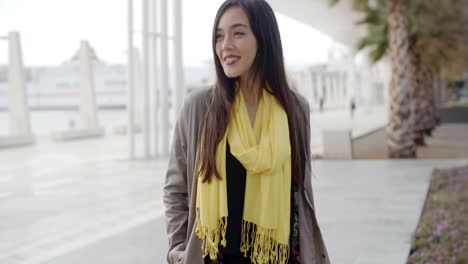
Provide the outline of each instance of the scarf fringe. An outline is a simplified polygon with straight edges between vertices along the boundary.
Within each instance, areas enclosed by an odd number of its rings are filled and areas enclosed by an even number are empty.
[[[263,228],[253,223],[243,220],[242,224],[241,239],[241,246],[240,250],[246,258],[248,252],[252,248],[250,257],[253,264],[259,264],[270,263],[286,264],[289,258],[289,245],[280,244],[275,238],[277,233],[277,231],[273,229]]]
[[[209,255],[211,260],[216,260],[218,255],[219,249],[219,244],[226,248],[226,235],[227,221],[227,217],[223,217],[218,220],[216,229],[211,229],[207,226],[202,226],[200,219],[200,215],[201,214],[197,213],[196,234],[203,242],[203,257]],[[219,240],[221,236],[221,241]]]
[[[289,258],[289,245],[280,244],[275,238],[277,231],[273,229],[262,228],[253,223],[243,220],[242,222],[241,241],[240,250],[246,258],[248,253],[251,249],[251,255],[250,257],[253,264],[261,264],[270,263],[286,264]],[[209,256],[212,261],[218,259],[219,245],[226,247],[226,241],[227,217],[223,217],[217,221],[217,228],[213,229],[201,225],[200,217],[197,213],[196,235],[203,241],[203,257]]]

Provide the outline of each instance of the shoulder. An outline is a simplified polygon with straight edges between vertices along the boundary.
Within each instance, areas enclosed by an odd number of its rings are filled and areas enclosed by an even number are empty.
[[[194,89],[188,93],[185,97],[184,102],[184,108],[188,109],[192,109],[195,107],[197,108],[205,105],[206,103],[212,88],[212,86],[205,86],[198,88]]]
[[[204,86],[197,88],[193,89],[186,95],[186,99],[185,99],[187,103],[195,103],[199,101],[203,101],[206,100],[213,86],[211,85],[209,86]]]

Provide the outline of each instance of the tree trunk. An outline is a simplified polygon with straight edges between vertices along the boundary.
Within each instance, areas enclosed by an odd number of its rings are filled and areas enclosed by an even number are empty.
[[[409,39],[409,51],[410,73],[411,112],[411,117],[413,124],[413,138],[414,142],[417,146],[421,146],[425,145],[424,137],[427,131],[431,131],[435,126],[434,109],[432,109],[433,97],[433,76],[431,70],[425,65],[423,63],[415,45],[417,41],[417,36],[411,36]]]
[[[440,124],[440,116],[437,109],[437,106],[434,93],[434,88],[435,84],[434,83],[435,77],[433,72],[429,70],[427,80],[428,86],[429,84],[431,88],[428,92],[428,98],[427,100],[429,104],[428,105],[430,113],[430,118],[426,119],[425,120],[425,131],[424,131],[426,135],[430,136],[432,135],[432,131]]]
[[[427,113],[422,121],[423,125],[424,133],[430,136],[433,130],[438,126],[439,122],[439,118],[435,102],[434,93],[434,74],[428,68],[425,73],[425,80],[424,84],[427,88],[427,92],[425,95],[426,97],[423,112]]]
[[[412,135],[413,128],[411,120],[411,103],[409,82],[408,39],[408,34],[406,24],[405,4],[407,0],[387,0],[387,8],[389,24],[389,43],[392,73],[390,88],[390,112],[389,123],[387,127],[388,147],[388,153],[390,158],[412,158],[416,157],[416,150]]]

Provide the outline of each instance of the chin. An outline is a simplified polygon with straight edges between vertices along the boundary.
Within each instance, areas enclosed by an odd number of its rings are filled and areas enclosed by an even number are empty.
[[[229,78],[235,78],[240,76],[241,75],[237,72],[231,71],[224,71],[225,75]]]

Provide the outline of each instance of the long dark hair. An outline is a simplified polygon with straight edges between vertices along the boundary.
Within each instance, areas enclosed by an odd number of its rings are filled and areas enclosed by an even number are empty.
[[[215,163],[216,148],[226,131],[229,122],[231,106],[235,96],[235,84],[238,78],[230,78],[225,75],[222,65],[216,53],[216,30],[222,16],[229,7],[241,7],[248,17],[254,35],[257,41],[257,54],[252,65],[250,76],[259,80],[262,85],[267,82],[270,86],[272,95],[278,100],[287,113],[290,137],[293,182],[303,188],[305,163],[309,158],[308,148],[304,139],[306,135],[303,135],[304,128],[303,113],[295,100],[295,96],[287,82],[284,66],[282,46],[277,22],[273,10],[265,0],[227,0],[222,4],[217,13],[214,24],[212,36],[212,46],[217,78],[215,85],[212,87],[202,128],[199,149],[199,157],[201,162],[198,173],[204,182],[210,182],[213,174],[217,179],[221,179]]]

